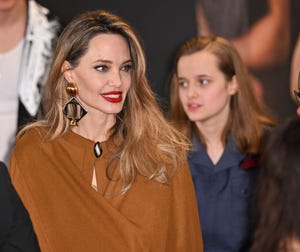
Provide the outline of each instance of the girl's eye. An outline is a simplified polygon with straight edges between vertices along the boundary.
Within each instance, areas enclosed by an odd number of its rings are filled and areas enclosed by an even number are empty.
[[[94,68],[98,71],[102,72],[107,70],[109,68],[107,66],[103,65],[99,66],[97,66]]]
[[[179,81],[178,83],[180,87],[187,87],[188,85],[188,83],[184,81]]]
[[[132,66],[133,65],[129,64],[124,66],[121,68],[121,71],[128,72],[132,69]]]
[[[200,85],[207,85],[209,83],[207,79],[202,79],[199,81]]]

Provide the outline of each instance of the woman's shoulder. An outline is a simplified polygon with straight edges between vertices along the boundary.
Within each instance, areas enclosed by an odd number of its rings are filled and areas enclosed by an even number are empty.
[[[25,149],[23,148],[29,149],[35,146],[39,146],[40,145],[45,141],[46,131],[45,129],[41,128],[31,128],[22,134],[18,139],[15,146],[15,150]]]
[[[191,175],[189,166],[187,160],[185,161],[183,161],[174,172],[171,177],[170,183],[173,184],[180,183],[178,184],[184,183],[185,185],[186,181],[192,180],[191,179]]]
[[[41,156],[41,150],[43,150],[47,144],[47,138],[46,140],[47,133],[45,129],[39,128],[34,127],[29,129],[22,134],[18,139],[14,148],[13,149],[10,160],[10,164],[9,169],[11,174],[15,172],[16,167],[22,167],[22,171],[26,167],[31,166],[30,164],[36,160],[40,160]],[[31,169],[26,169],[27,171],[31,171]]]

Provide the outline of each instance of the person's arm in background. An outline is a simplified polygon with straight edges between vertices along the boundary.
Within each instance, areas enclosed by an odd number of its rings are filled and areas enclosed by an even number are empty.
[[[265,16],[252,25],[247,33],[233,40],[234,44],[238,50],[242,58],[247,66],[252,69],[258,69],[278,64],[284,62],[288,58],[290,42],[290,0],[268,0],[269,9]]]
[[[5,252],[38,252],[40,251],[38,243],[28,214],[15,190],[12,184],[9,176],[8,171],[4,163],[0,162],[0,251]]]
[[[299,34],[297,42],[294,49],[291,63],[290,80],[290,89],[291,95],[294,101],[295,101],[294,90],[299,91],[298,80],[299,77],[300,79],[300,34]]]
[[[268,0],[268,12],[251,26],[249,30],[242,35],[231,40],[235,45],[247,67],[253,69],[258,69],[278,64],[285,61],[288,57],[290,41],[290,0]],[[198,28],[198,34],[203,35],[208,35],[214,33],[211,29],[207,20],[203,7],[198,0],[196,3],[196,13]]]

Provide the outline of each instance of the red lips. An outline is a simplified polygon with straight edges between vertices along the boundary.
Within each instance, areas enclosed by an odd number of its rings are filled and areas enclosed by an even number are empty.
[[[113,103],[118,103],[122,101],[122,92],[120,91],[111,91],[109,92],[101,93],[101,96],[107,101]]]

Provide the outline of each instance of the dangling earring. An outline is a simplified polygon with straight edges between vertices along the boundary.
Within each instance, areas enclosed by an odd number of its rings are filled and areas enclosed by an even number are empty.
[[[69,123],[70,126],[77,126],[77,122],[83,117],[87,114],[87,111],[79,101],[76,97],[76,96],[78,93],[78,89],[75,83],[68,83],[66,87],[66,91],[71,97],[71,99],[66,103],[64,107],[63,112],[66,117],[70,122]]]

